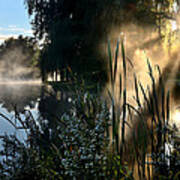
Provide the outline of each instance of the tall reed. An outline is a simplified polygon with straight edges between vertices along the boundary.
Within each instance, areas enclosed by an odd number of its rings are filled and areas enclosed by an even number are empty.
[[[168,129],[170,117],[170,92],[166,90],[166,83],[163,78],[165,76],[166,78],[166,72],[161,73],[159,66],[156,66],[156,70],[158,71],[159,77],[156,81],[154,74],[154,70],[150,64],[149,60],[147,60],[147,64],[149,71],[148,73],[151,80],[151,85],[149,84],[146,88],[138,80],[135,73],[134,76],[134,89],[136,105],[130,104],[127,100],[128,89],[127,88],[127,65],[128,61],[125,52],[123,41],[118,40],[117,42],[114,59],[112,55],[110,42],[108,42],[109,70],[110,68],[110,82],[111,86],[108,92],[111,101],[112,113],[112,133],[112,147],[114,153],[120,155],[120,160],[122,164],[127,159],[132,166],[132,171],[135,171],[135,166],[137,163],[137,175],[139,179],[151,179],[153,174],[155,174],[157,169],[159,169],[159,173],[165,173],[168,167],[167,166],[165,147],[168,142],[169,133]],[[129,138],[126,138],[126,131],[131,125],[131,128]],[[122,72],[118,73],[117,68],[120,63],[122,64]],[[116,88],[120,89],[118,99],[116,95],[117,91]],[[119,87],[117,87],[116,81],[119,76]],[[121,46],[121,57],[119,57],[119,50]],[[151,156],[151,162],[147,161]],[[128,155],[131,158],[124,158]],[[164,167],[165,171],[162,171]]]

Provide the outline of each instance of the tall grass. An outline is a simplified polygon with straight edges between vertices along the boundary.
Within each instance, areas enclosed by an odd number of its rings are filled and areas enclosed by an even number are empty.
[[[147,64],[149,71],[148,73],[151,80],[151,86],[149,83],[148,87],[144,87],[138,80],[135,73],[134,76],[134,88],[136,105],[131,105],[127,100],[128,89],[127,88],[127,66],[126,62],[128,63],[125,52],[123,41],[117,42],[114,59],[112,59],[112,55],[110,42],[108,42],[109,67],[110,71],[110,81],[111,87],[108,93],[111,101],[112,113],[112,142],[113,152],[120,155],[122,165],[127,160],[131,164],[132,172],[135,176],[135,179],[150,179],[155,176],[167,177],[170,170],[175,173],[178,172],[175,166],[170,164],[170,155],[167,155],[167,147],[170,143],[169,136],[170,138],[170,127],[169,123],[170,117],[170,92],[166,90],[166,83],[163,78],[167,76],[165,72],[161,73],[159,66],[155,66],[160,78],[155,79],[154,72],[149,60],[147,58]],[[130,125],[132,129],[128,132],[131,133],[130,138],[125,138],[127,129],[129,129]],[[116,69],[121,62],[123,71],[119,73]],[[116,88],[120,89],[118,99],[116,95],[117,91]],[[119,47],[121,47],[121,58],[119,55]],[[120,82],[116,83],[118,76]],[[119,88],[116,84],[120,84]],[[173,169],[169,168],[173,166]]]

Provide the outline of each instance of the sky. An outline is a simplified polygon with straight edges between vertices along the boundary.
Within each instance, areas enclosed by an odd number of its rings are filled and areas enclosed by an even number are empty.
[[[16,37],[21,34],[21,35],[28,36],[32,36],[32,32],[30,23],[30,19],[28,15],[27,10],[25,7],[24,2],[24,0],[0,0],[0,43],[1,43],[6,39],[13,36],[14,37]]]

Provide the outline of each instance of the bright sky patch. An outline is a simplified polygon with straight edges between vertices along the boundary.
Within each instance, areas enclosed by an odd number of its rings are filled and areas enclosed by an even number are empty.
[[[16,38],[17,37],[20,35],[28,36],[32,36],[32,32],[30,22],[30,20],[28,16],[27,9],[25,9],[24,0],[0,0],[0,43],[1,43],[6,39],[13,36],[14,37]]]

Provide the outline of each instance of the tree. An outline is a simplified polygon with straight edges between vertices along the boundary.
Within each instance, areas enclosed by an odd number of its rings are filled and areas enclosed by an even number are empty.
[[[30,16],[33,17],[32,22],[33,28],[37,39],[45,39],[45,45],[41,55],[42,69],[41,68],[43,77],[47,73],[61,72],[61,77],[63,71],[69,67],[79,75],[83,75],[84,77],[103,81],[107,79],[107,66],[104,59],[98,51],[97,53],[97,44],[103,39],[108,39],[108,32],[112,25],[132,22],[134,20],[140,24],[150,24],[155,26],[160,29],[159,32],[161,36],[162,34],[161,28],[164,24],[164,19],[172,19],[173,15],[172,6],[174,2],[179,2],[176,0],[151,0],[149,1],[139,0],[74,0],[24,0]],[[92,76],[93,73],[96,76]]]
[[[38,1],[27,0],[26,3],[28,10],[29,14],[34,17],[32,22],[36,37],[39,39],[46,38],[46,49],[42,52],[48,54],[45,59],[42,59],[44,67],[48,67],[44,64],[51,62],[52,67],[51,71],[63,70],[69,67],[75,72],[80,74],[84,71],[89,70],[87,71],[94,72],[99,71],[104,66],[100,59],[96,57],[96,53],[91,53],[93,57],[89,57],[90,53],[87,54],[88,49],[92,52],[94,45],[102,35],[102,31],[98,30],[101,28],[98,24],[99,23],[97,20],[102,12],[105,5],[110,2],[104,0],[96,1],[95,0],[91,1],[84,0],[78,1],[57,1],[53,0],[47,1],[46,0]],[[88,60],[88,65],[84,62]],[[90,71],[89,68],[85,68],[85,66],[90,67]],[[41,70],[44,72],[50,70]],[[91,63],[94,61],[99,63]],[[96,64],[96,66],[93,65]]]
[[[16,79],[30,79],[39,77],[38,62],[39,54],[40,52],[36,42],[34,38],[25,37],[19,36],[18,39],[10,38],[5,41],[0,47],[0,72],[1,78],[2,80],[6,80],[11,79],[11,80]]]

